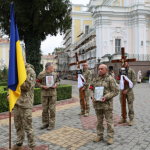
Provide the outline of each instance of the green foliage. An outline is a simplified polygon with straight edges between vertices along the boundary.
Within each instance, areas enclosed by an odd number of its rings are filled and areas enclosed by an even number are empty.
[[[3,70],[0,70],[0,84],[2,82],[6,82],[7,84],[8,80],[8,70],[6,66],[5,65]]]
[[[70,85],[59,85],[61,86],[57,87],[57,98],[58,102],[59,100],[68,99],[72,98],[72,86]]]
[[[143,80],[149,80],[149,77],[143,77]]]
[[[0,82],[0,86],[7,86],[7,82]]]
[[[0,113],[3,112],[10,110],[9,109],[9,105],[6,95],[7,97],[7,91],[3,91],[5,92],[0,92]]]
[[[33,65],[34,65],[37,76],[38,75],[40,71],[41,51],[40,49],[41,41],[45,40],[47,35],[55,36],[59,33],[65,33],[67,29],[69,29],[70,28],[72,23],[72,19],[70,14],[72,9],[70,0],[31,0],[14,0],[15,18],[17,24],[20,40],[23,40],[25,43],[26,56],[27,62]],[[11,0],[0,0],[0,28],[4,34],[9,35],[10,33],[10,6]]]
[[[39,88],[35,88],[34,91],[34,105],[41,104],[41,89]]]
[[[7,87],[8,86],[0,86],[0,93],[6,91]]]
[[[70,85],[59,85],[61,86],[57,87],[57,101],[61,100],[66,99],[72,98],[72,86]],[[9,105],[6,95],[7,97],[7,86],[0,86],[0,113],[3,112],[8,111],[9,109]],[[34,91],[34,105],[41,104],[41,89],[39,88],[35,88]]]
[[[60,47],[57,47],[57,49],[56,47],[52,53],[52,55],[56,54],[56,52],[63,52],[64,48]]]
[[[44,71],[43,70],[43,64],[40,64],[40,72]]]

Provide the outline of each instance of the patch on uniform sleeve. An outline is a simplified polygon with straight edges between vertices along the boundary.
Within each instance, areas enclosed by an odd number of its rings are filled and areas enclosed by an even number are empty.
[[[33,77],[34,77],[32,73],[30,76],[30,80],[33,81]]]

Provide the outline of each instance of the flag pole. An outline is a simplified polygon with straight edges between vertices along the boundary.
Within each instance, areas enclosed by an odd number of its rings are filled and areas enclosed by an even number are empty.
[[[10,104],[10,100],[9,102],[9,149],[11,149],[11,117]]]
[[[9,149],[11,149],[11,117],[10,104],[10,100],[9,102]],[[11,3],[14,3],[13,0],[11,0]]]

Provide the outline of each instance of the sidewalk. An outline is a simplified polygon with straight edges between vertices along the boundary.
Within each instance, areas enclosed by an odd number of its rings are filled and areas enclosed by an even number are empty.
[[[108,149],[119,150],[150,150],[150,115],[149,117],[150,111],[150,88],[148,84],[137,84],[134,88],[135,97],[134,106],[135,113],[134,126],[130,127],[126,124],[118,125],[118,121],[120,118],[120,113],[121,109],[120,107],[119,96],[114,98],[114,123],[115,129],[114,144],[109,146],[107,144],[107,136],[106,123],[104,119],[105,132],[104,133],[104,141],[96,143],[93,142],[94,137],[96,137],[96,127],[97,121],[94,110],[92,106],[92,101],[91,105],[90,117],[85,117],[77,115],[80,111],[80,106],[78,96],[78,91],[76,87],[73,91],[74,94],[72,100],[65,102],[61,102],[57,104],[56,111],[56,124],[54,129],[50,131],[45,130],[47,129],[41,130],[40,128],[42,125],[42,121],[41,112],[42,114],[41,106],[35,107],[33,110],[33,125],[35,133],[35,138],[36,146],[35,150],[49,150],[47,149],[56,150],[99,150],[104,150]],[[0,114],[0,150],[3,150],[8,147],[9,143],[9,137],[8,130],[9,132],[8,119],[8,114]],[[12,121],[12,147],[16,141],[16,130]],[[27,146],[27,138],[25,138],[24,146]],[[28,147],[24,147],[25,150]],[[13,122],[13,116],[12,119]]]

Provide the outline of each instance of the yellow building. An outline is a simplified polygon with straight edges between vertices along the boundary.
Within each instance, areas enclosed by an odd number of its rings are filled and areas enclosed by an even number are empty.
[[[148,13],[150,9],[150,0],[89,0],[89,2],[86,6],[78,4],[72,4],[72,10],[71,14],[72,20],[72,24],[71,28],[67,30],[63,38],[64,42],[64,52],[68,54],[69,58],[69,64],[74,64],[76,61],[75,53],[79,53],[78,54],[79,61],[87,60],[88,66],[90,70],[94,73],[95,70],[99,62],[103,63],[111,61],[113,59],[121,59],[121,48],[124,47],[126,52],[127,58],[136,58],[137,61],[148,61],[150,57],[150,25],[148,21],[146,21],[150,19],[150,14]],[[73,65],[69,67],[69,71],[73,72],[77,69],[77,65]],[[80,65],[81,70],[83,65]]]
[[[2,70],[4,66],[8,67],[9,65],[9,55],[10,45],[10,41],[9,41],[6,39],[0,39],[0,70]],[[21,47],[24,58],[25,56],[25,52],[23,44],[21,44]]]
[[[76,52],[80,52],[78,51],[82,49],[75,49],[78,44],[78,42],[88,35],[89,31],[91,30],[95,23],[95,19],[93,17],[91,12],[87,10],[89,9],[89,8],[83,5],[79,4],[72,4],[72,11],[71,15],[72,19],[72,25],[71,29],[68,29],[65,34],[63,38],[64,42],[63,44],[65,48],[64,47],[64,52],[67,53],[68,53],[70,59],[69,60],[69,64],[72,63],[76,62],[75,53]],[[85,57],[80,55],[79,57],[79,61],[86,59],[91,58],[91,56],[94,58],[96,56],[89,55],[88,58],[86,55]],[[72,66],[68,69],[71,70],[76,70],[76,66]],[[96,39],[93,39],[93,44],[95,40]],[[92,33],[95,34],[95,33],[96,32]],[[81,66],[80,66],[81,68],[83,67]]]
[[[41,58],[41,64],[43,64],[43,70],[45,70],[45,66],[47,62],[51,62],[54,66],[54,71],[58,71],[58,59],[55,59],[55,55],[51,55],[49,52],[48,55],[42,55]]]

